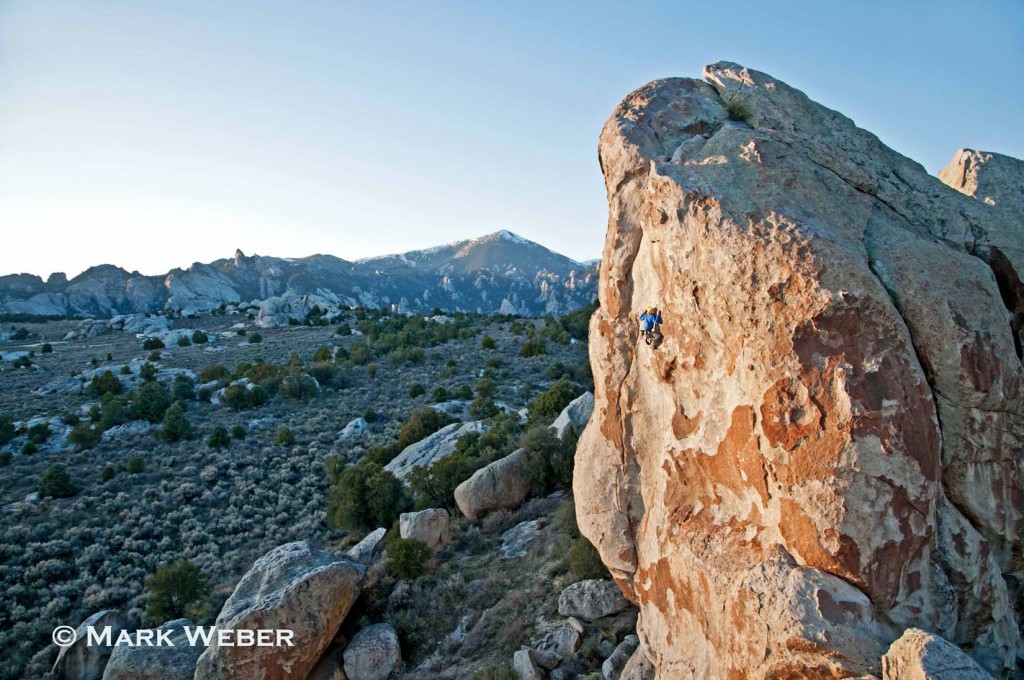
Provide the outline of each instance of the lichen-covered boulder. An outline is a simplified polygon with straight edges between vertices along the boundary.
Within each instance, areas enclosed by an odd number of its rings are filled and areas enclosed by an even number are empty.
[[[397,632],[390,624],[382,623],[368,626],[360,630],[352,639],[344,651],[344,669],[349,680],[386,680],[398,665],[401,659],[400,647]]]
[[[523,648],[516,651],[513,655],[512,669],[518,680],[543,680],[545,676],[542,670],[534,660],[531,650]]]
[[[205,649],[200,642],[192,646],[185,629],[194,629],[194,624],[186,619],[178,619],[163,624],[154,630],[154,639],[166,633],[169,644],[131,646],[133,645],[119,645],[114,648],[103,674],[103,680],[193,680],[198,659]],[[193,633],[196,640],[200,639]]]
[[[466,434],[487,432],[488,424],[482,421],[474,421],[467,423],[452,423],[408,446],[384,466],[385,470],[393,474],[399,479],[406,483],[413,470],[424,467],[428,467],[454,453],[459,439]]]
[[[600,579],[592,579],[578,582],[565,588],[559,596],[558,605],[559,614],[589,620],[593,620],[625,611],[631,606],[629,602],[622,594],[614,582]]]
[[[627,635],[615,648],[613,652],[602,664],[602,675],[605,680],[620,680],[623,673],[624,668],[638,648],[639,642],[638,638],[634,635]]]
[[[362,564],[367,565],[373,562],[378,553],[377,549],[380,543],[387,532],[387,528],[381,527],[369,533],[355,545],[347,551],[346,556],[353,560]]]

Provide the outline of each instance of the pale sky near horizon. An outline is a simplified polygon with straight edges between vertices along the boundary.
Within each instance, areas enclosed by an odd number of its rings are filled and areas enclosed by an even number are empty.
[[[833,2],[824,0],[701,2],[377,2],[238,0],[91,0],[0,0],[0,273],[76,274],[92,264],[109,263],[151,274],[232,255],[235,249],[289,258],[324,252],[349,259],[419,248],[507,229],[582,261],[599,256],[606,224],[606,200],[596,157],[597,133],[615,106],[630,90],[661,76],[699,76],[703,64],[725,59],[767,72],[844,114],[935,174],[962,146],[1024,157],[1024,3],[1018,0]]]

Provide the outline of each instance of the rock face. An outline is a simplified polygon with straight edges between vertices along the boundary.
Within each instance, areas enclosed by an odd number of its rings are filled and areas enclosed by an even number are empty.
[[[992,676],[956,646],[938,636],[927,633],[919,629],[911,628],[906,631],[891,647],[883,658],[883,680],[991,680]]]
[[[205,648],[200,644],[190,645],[184,629],[195,626],[192,622],[186,619],[179,619],[163,624],[155,630],[155,635],[168,630],[172,631],[168,637],[173,646],[162,644],[158,646],[139,646],[119,645],[114,648],[103,674],[103,680],[191,680],[194,676],[197,660]]]
[[[1024,213],[1024,161],[1004,155],[964,149],[958,152],[952,161],[939,174],[939,178],[949,186],[984,203],[1001,216],[994,228],[999,231],[998,241],[988,245],[982,252],[991,267],[1006,306],[1013,316],[1011,326],[1018,356],[1024,356],[1024,287],[1020,279],[1024,260],[1020,243],[1014,240],[1019,237],[1019,229],[1012,228],[1016,221],[1019,225],[1020,215]]]
[[[397,633],[391,625],[384,623],[367,626],[360,630],[353,638],[344,651],[344,670],[349,680],[386,680],[397,666],[400,660],[400,649]]]
[[[949,186],[990,206],[996,206],[1019,214],[1024,211],[1024,193],[1022,193],[1024,162],[1012,157],[994,153],[963,149],[958,152],[947,166],[939,172],[938,178]]]
[[[421,541],[434,551],[441,550],[450,540],[448,511],[441,509],[429,509],[417,512],[403,513],[399,517],[401,538]]]
[[[359,594],[359,584],[365,572],[363,566],[325,552],[315,552],[303,541],[278,547],[261,557],[239,582],[215,621],[218,629],[248,630],[287,629],[293,631],[293,646],[218,646],[215,640],[200,657],[194,680],[284,680],[297,677],[305,678],[316,664]]]
[[[480,469],[455,489],[454,497],[461,512],[471,519],[479,519],[493,510],[517,507],[529,494],[531,486],[529,473],[525,464],[526,449],[520,449]]]
[[[999,169],[1000,182],[985,182],[986,159],[972,160],[968,194],[980,187],[979,201],[956,192],[843,117],[770,76],[727,62],[705,68],[707,82],[677,78],[654,81],[626,97],[600,135],[600,159],[609,196],[609,226],[601,271],[600,308],[591,321],[590,352],[596,387],[595,411],[576,451],[575,496],[580,529],[596,545],[622,591],[640,606],[639,638],[659,677],[744,678],[878,676],[884,651],[909,626],[932,631],[952,641],[998,678],[1008,676],[1020,641],[1022,534],[1024,527],[1024,407],[1019,330],[1024,221],[1013,198],[996,195],[1007,187],[1020,198],[1024,172]],[[664,343],[657,351],[637,341],[637,316],[648,303],[662,306]]]
[[[112,651],[114,647],[105,645],[89,645],[87,633],[90,627],[98,631],[107,627],[111,627],[111,641],[116,640],[119,633],[123,630],[130,628],[130,623],[127,617],[119,611],[105,610],[94,614],[85,620],[75,631],[75,641],[72,645],[61,648],[51,673],[53,680],[100,680]]]

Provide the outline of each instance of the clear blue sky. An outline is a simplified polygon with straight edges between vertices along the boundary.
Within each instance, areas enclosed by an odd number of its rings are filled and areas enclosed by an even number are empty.
[[[935,173],[962,146],[1024,156],[1024,1],[943,1],[627,2],[330,2],[265,0],[0,1],[0,273],[65,271],[72,276],[91,264],[108,262],[150,274],[243,251],[288,256],[326,252],[349,259],[422,247],[506,228],[581,260],[599,255],[606,223],[606,203],[595,152],[599,129],[620,99],[631,90],[659,76],[699,76],[703,64],[726,58],[771,73],[844,113]]]

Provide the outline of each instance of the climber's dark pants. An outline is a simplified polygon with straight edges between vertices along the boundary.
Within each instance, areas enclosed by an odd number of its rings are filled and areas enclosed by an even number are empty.
[[[661,345],[664,336],[658,328],[648,331],[647,330],[641,331],[641,334],[647,344],[653,348],[651,349],[656,349]]]

